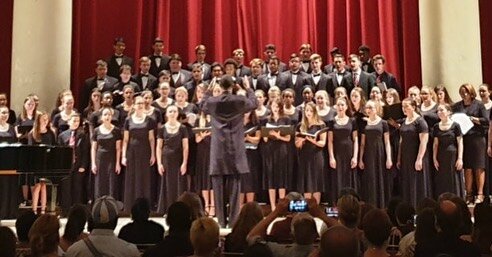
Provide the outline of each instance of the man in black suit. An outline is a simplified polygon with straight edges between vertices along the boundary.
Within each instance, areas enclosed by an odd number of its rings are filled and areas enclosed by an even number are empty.
[[[149,72],[151,64],[151,60],[148,57],[144,56],[139,59],[140,64],[139,69],[140,67],[140,72],[132,76],[131,80],[136,83],[137,83],[139,87],[143,90],[148,90],[152,91],[155,90],[154,85],[155,87],[157,78],[151,74]]]
[[[238,67],[236,71],[236,75],[234,76],[238,77],[251,76],[251,69],[248,67],[244,65],[244,59],[245,53],[243,49],[239,48],[233,51],[233,59],[238,63]]]
[[[285,63],[281,62],[278,58],[276,54],[276,46],[273,44],[267,44],[265,47],[264,53],[265,57],[266,57],[264,61],[263,72],[265,74],[267,74],[271,72],[269,65],[269,62],[271,58],[275,56],[279,61],[278,67],[278,71],[282,72],[288,69]]]
[[[213,62],[211,66],[212,74],[212,78],[211,78],[213,81],[214,77],[218,82],[224,73],[224,69],[222,65],[218,62]]]
[[[194,63],[191,68],[192,76],[192,80],[189,81],[184,84],[184,86],[186,89],[188,93],[188,101],[192,100],[194,96],[196,87],[201,83],[203,82],[203,72],[201,64],[197,63]]]
[[[123,54],[126,47],[126,45],[123,38],[119,37],[114,40],[113,48],[114,50],[114,54],[107,60],[108,66],[108,75],[114,77],[118,77],[120,68],[123,65],[128,65],[133,68],[134,63],[133,59]]]
[[[302,44],[299,49],[299,53],[301,61],[301,70],[306,73],[311,73],[311,64],[310,66],[311,61],[310,58],[312,54],[312,49],[310,44],[306,43],[304,44]]]
[[[238,68],[238,64],[237,63],[234,59],[230,58],[224,61],[224,69],[225,75],[229,75],[233,77],[234,78],[234,82],[239,85],[242,86],[242,77],[238,77],[236,76],[236,72]]]
[[[307,81],[311,86],[314,90],[315,92],[321,90],[326,90],[329,95],[329,96],[333,98],[334,94],[334,88],[332,88],[332,84],[330,82],[330,77],[324,73],[322,71],[322,58],[319,54],[315,53],[316,54],[312,54],[310,58],[311,62],[311,67],[312,71],[311,73],[308,77]]]
[[[79,101],[79,105],[78,110],[84,110],[87,106],[89,102],[93,89],[96,88],[101,92],[109,91],[113,91],[115,85],[119,80],[113,77],[107,76],[108,69],[107,64],[104,60],[99,60],[96,62],[96,66],[95,70],[96,76],[89,78],[85,80],[83,89],[81,91]]]
[[[251,72],[252,72],[250,77],[248,77],[249,84],[250,86],[254,91],[259,90],[263,90],[266,96],[268,89],[267,83],[266,85],[265,83],[266,81],[260,78],[262,74],[263,60],[259,58],[254,59],[250,61]]]
[[[352,72],[351,80],[352,88],[355,87],[359,87],[363,89],[366,94],[366,99],[370,99],[370,94],[372,87],[376,86],[375,80],[374,76],[366,72],[361,69],[361,62],[358,55],[352,53],[349,57],[350,65]]]
[[[386,72],[385,67],[385,58],[383,55],[379,54],[373,57],[373,62],[375,70],[375,72],[371,74],[376,77],[376,84],[384,89],[394,88],[399,93],[400,97],[400,99],[402,99],[403,93],[401,88],[399,84],[393,74]],[[384,91],[383,94],[385,93]]]
[[[186,70],[182,69],[182,61],[181,57],[177,54],[172,54],[170,57],[169,63],[169,67],[171,72],[171,84],[170,82],[171,87],[176,88],[182,86],[187,82],[191,80],[192,78],[191,72]]]
[[[302,103],[303,101],[302,95],[302,91],[305,85],[310,83],[307,80],[307,73],[301,71],[301,65],[300,58],[297,54],[293,53],[290,57],[289,64],[289,70],[282,73],[280,84],[280,88],[284,89],[289,88],[294,89],[295,93],[294,105],[296,106]]]
[[[243,124],[244,114],[256,109],[257,104],[254,92],[249,88],[249,84],[245,82],[246,95],[236,95],[232,94],[232,89],[236,86],[232,76],[226,75],[220,79],[220,85],[223,90],[222,94],[212,98],[212,90],[207,91],[203,99],[202,110],[211,116],[212,135],[211,139],[210,164],[210,173],[212,182],[212,186],[215,194],[215,205],[218,221],[221,227],[232,226],[239,216],[240,175],[249,172],[248,162],[244,145],[244,131]],[[230,211],[228,220],[226,220],[225,215],[226,206],[223,199],[227,196],[229,197],[229,207]]]
[[[154,42],[152,47],[153,49],[153,54],[149,56],[151,63],[150,71],[149,71],[153,76],[158,77],[160,72],[163,70],[169,70],[169,65],[168,67],[169,60],[169,56],[163,53],[164,47],[164,43],[162,39],[158,37],[154,39]]]
[[[335,47],[330,50],[330,55],[332,63],[328,63],[324,68],[324,72],[325,74],[329,74],[333,73],[336,69],[335,65],[334,64],[335,55],[341,54],[341,52],[339,48],[337,47]]]
[[[211,65],[205,62],[206,54],[206,47],[203,45],[199,45],[195,47],[195,51],[196,59],[193,63],[189,63],[187,66],[188,70],[191,71],[194,64],[200,64],[203,72],[202,71],[202,76],[203,76],[202,80],[210,80],[211,76]]]
[[[333,64],[335,68],[335,71],[328,75],[332,78],[328,80],[333,84],[331,86],[334,90],[338,87],[344,87],[349,95],[351,91],[353,86],[350,82],[351,82],[351,75],[350,71],[346,69],[346,65],[344,56],[340,54],[336,54],[334,55]]]
[[[362,70],[370,74],[371,73],[375,72],[375,71],[370,54],[370,48],[366,45],[361,45],[358,49],[359,57],[362,64],[361,65]]]
[[[286,88],[280,88],[281,87],[280,83],[282,75],[279,70],[280,60],[275,56],[271,56],[267,65],[268,67],[269,72],[265,73],[258,78],[263,81],[261,83],[265,85],[267,93],[272,86],[276,86],[279,87],[281,91]]]

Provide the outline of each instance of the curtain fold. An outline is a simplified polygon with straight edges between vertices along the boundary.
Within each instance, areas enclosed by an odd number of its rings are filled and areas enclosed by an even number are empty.
[[[480,20],[481,41],[482,63],[483,84],[484,83],[492,84],[492,31],[492,15],[491,17],[492,9],[492,1],[488,0],[479,0]]]
[[[13,21],[13,8],[14,0],[2,0],[0,3],[0,68],[0,92],[6,93],[8,97],[10,93],[12,58],[12,43]]]
[[[347,0],[216,0],[212,1],[198,0],[173,1],[169,0],[146,0],[96,1],[74,0],[72,58],[72,89],[76,96],[85,79],[93,75],[96,60],[104,59],[112,55],[112,43],[114,38],[121,36],[125,38],[127,48],[125,53],[137,60],[140,56],[152,54],[151,45],[154,38],[158,36],[164,39],[166,53],[180,53],[184,64],[194,61],[194,49],[197,44],[204,44],[207,48],[207,62],[221,62],[230,57],[234,49],[240,47],[246,50],[246,62],[256,57],[263,58],[263,48],[265,44],[272,43],[277,45],[277,54],[286,63],[290,54],[298,51],[298,47],[303,43],[310,43],[313,47],[314,51],[322,55],[325,64],[329,63],[328,54],[330,49],[336,46],[340,48],[345,55],[356,53],[359,45],[366,44],[371,47],[373,55],[379,53],[387,57],[387,69],[394,74],[404,87],[421,84],[420,48],[418,12],[418,0],[400,0],[396,1],[370,0],[351,1]]]

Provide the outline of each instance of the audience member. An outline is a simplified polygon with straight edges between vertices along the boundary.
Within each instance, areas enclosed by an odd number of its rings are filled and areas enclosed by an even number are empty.
[[[356,236],[351,229],[343,226],[338,225],[330,228],[322,235],[319,248],[319,257],[358,257],[360,252],[359,247],[359,241]]]
[[[492,205],[490,204],[490,200],[487,196],[484,201],[484,202],[477,204],[474,209],[474,219],[473,240],[474,244],[478,246],[483,256],[484,255],[491,255],[492,237]]]
[[[480,256],[480,252],[478,248],[469,242],[460,239],[460,227],[462,220],[462,214],[460,208],[454,203],[448,200],[444,200],[439,205],[437,212],[437,224],[439,228],[439,231],[435,237],[425,242],[417,242],[415,250],[415,257],[432,257],[440,255],[463,256],[471,257]]]
[[[190,208],[183,202],[175,202],[168,208],[166,220],[167,224],[169,227],[168,235],[159,243],[155,246],[147,249],[143,255],[145,257],[157,257],[180,256],[187,256],[193,254],[193,247],[190,240],[190,229],[192,221],[192,213]]]
[[[0,252],[2,257],[15,257],[16,255],[16,239],[15,235],[11,229],[7,227],[2,226],[1,228],[0,226]]]
[[[416,221],[416,227],[415,231],[411,232],[401,239],[399,245],[399,250],[403,257],[413,257],[415,252],[415,247],[417,242],[423,244],[436,237],[437,233],[436,220],[435,212],[434,208],[423,208],[418,214]]]
[[[371,209],[365,216],[362,220],[362,228],[364,232],[365,239],[366,239],[369,245],[367,249],[363,255],[367,257],[371,256],[381,256],[385,257],[388,255],[386,251],[386,245],[391,232],[392,226],[391,222],[388,215],[383,210],[379,209]]]
[[[21,210],[19,214],[15,223],[15,226],[18,240],[20,245],[24,244],[27,246],[29,242],[29,236],[28,238],[29,231],[34,223],[38,217],[36,216],[32,210]]]
[[[373,205],[368,203],[361,203],[360,206],[361,211],[360,212],[360,220],[362,221],[367,213],[368,213],[372,210],[376,209],[377,208]],[[360,229],[362,229],[362,222],[361,222],[358,227]]]
[[[194,249],[194,253],[193,257],[207,257],[218,256],[218,253],[220,253],[219,243],[220,237],[220,229],[218,223],[211,218],[206,217],[202,217],[193,221],[190,231],[190,240]]]
[[[414,230],[414,223],[413,225],[414,219],[415,211],[414,207],[409,204],[405,202],[401,202],[396,208],[396,210],[395,215],[396,213],[397,227],[398,229],[401,233],[401,237],[402,237],[411,232]]]
[[[471,242],[472,241],[472,237],[473,225],[471,214],[466,203],[464,199],[455,195],[455,196],[449,200],[456,204],[461,212],[461,216],[462,220],[460,227],[460,238],[467,241]]]
[[[114,230],[118,221],[118,212],[123,208],[123,204],[110,196],[103,196],[95,200],[92,210],[93,225],[93,229],[88,237],[73,244],[66,253],[66,257],[76,256],[77,257],[91,257],[100,255],[104,256],[139,257],[140,254],[136,246],[116,237]]]
[[[244,252],[244,257],[273,257],[273,254],[270,248],[264,243],[260,242],[257,242],[247,247]]]
[[[244,204],[239,215],[238,219],[234,225],[231,233],[226,236],[225,243],[225,248],[224,246],[226,252],[244,252],[244,251],[248,244],[247,245],[246,237],[253,227],[263,219],[263,215],[261,207],[259,206],[257,202],[249,202]]]
[[[70,210],[68,216],[67,222],[65,228],[64,235],[60,239],[60,247],[65,253],[71,245],[80,240],[87,237],[89,235],[83,232],[88,218],[88,212],[85,206],[81,205],[74,205]]]
[[[150,210],[150,205],[149,201],[145,198],[137,198],[131,210],[131,213],[133,222],[126,225],[122,227],[119,233],[118,237],[128,242],[135,244],[156,244],[163,240],[164,232],[164,227],[158,223],[153,221],[149,220]]]
[[[193,220],[206,216],[205,213],[202,202],[202,200],[196,193],[190,192],[185,192],[176,200],[184,203],[189,207],[192,212],[192,220]]]
[[[292,243],[293,239],[291,232],[291,227],[292,219],[295,213],[287,213],[283,220],[277,220],[272,223],[270,232],[268,238],[269,240],[281,243]],[[287,194],[286,197],[289,201],[299,201],[304,200],[303,195],[297,192],[292,191]]]
[[[34,223],[31,228],[29,232],[29,243],[31,250],[31,257],[50,257],[59,256],[58,252],[59,238],[59,230],[60,226],[58,218],[56,216],[45,214],[39,217]]]
[[[308,205],[309,213],[299,213],[295,214],[292,220],[291,231],[295,243],[291,246],[284,245],[272,242],[268,242],[266,243],[272,251],[274,256],[298,256],[303,257],[309,255],[313,249],[313,244],[318,236],[316,225],[313,217],[319,218],[329,226],[335,225],[336,221],[326,216],[321,210],[314,199],[307,199]],[[284,197],[278,204],[275,210],[267,216],[252,229],[248,235],[247,239],[250,244],[262,239],[262,236],[265,235],[269,224],[275,220],[278,217],[287,213],[290,200]]]
[[[387,210],[388,215],[394,227],[398,225],[396,218],[396,208],[402,201],[403,200],[399,197],[392,197],[388,203]]]

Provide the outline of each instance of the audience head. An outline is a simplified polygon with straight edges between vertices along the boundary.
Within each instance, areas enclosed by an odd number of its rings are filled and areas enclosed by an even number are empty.
[[[313,218],[310,214],[306,213],[298,213],[293,216],[291,227],[291,232],[293,236],[296,243],[300,245],[308,245],[313,244],[316,239],[318,235],[316,224]]]
[[[123,206],[121,202],[116,201],[113,197],[109,196],[103,196],[95,200],[92,210],[93,225],[94,229],[109,229],[114,230],[117,224],[118,218],[118,213],[122,208]]]
[[[185,203],[190,209],[192,212],[192,219],[194,220],[205,216],[205,212],[203,206],[202,200],[198,195],[198,194],[191,192],[184,192],[178,199],[178,201]]]
[[[31,249],[32,256],[35,257],[42,256],[50,254],[57,253],[58,246],[59,242],[59,230],[60,226],[58,218],[56,216],[45,214],[39,217],[34,223],[29,232],[29,242]]]
[[[338,225],[330,228],[322,235],[320,243],[320,248],[319,257],[357,257],[359,254],[359,242],[354,232],[350,229],[343,226]]]
[[[424,209],[427,208],[436,209],[438,208],[438,204],[434,199],[427,197],[423,199],[418,203],[418,204],[416,208],[416,212],[419,213]]]
[[[360,210],[361,208],[360,215],[360,221],[363,221],[364,217],[372,210],[377,208],[373,205],[368,203],[360,203]],[[358,227],[361,229],[362,229],[362,222],[361,222]]]
[[[375,208],[369,211],[362,220],[362,228],[364,232],[365,237],[372,246],[379,248],[383,247],[385,243],[388,239],[391,233],[392,225],[389,217],[386,212],[380,209]]]
[[[347,195],[351,195],[357,199],[359,201],[361,201],[361,199],[359,195],[355,190],[354,188],[349,187],[345,187],[341,189],[338,195],[338,199],[342,197],[343,196]]]
[[[461,214],[461,220],[460,235],[464,235],[462,234],[468,235],[472,233],[473,227],[472,219],[471,214],[465,201],[462,197],[455,196],[450,199],[455,205],[457,205]]]
[[[144,198],[140,198],[136,199],[134,204],[132,207],[131,211],[132,219],[136,222],[143,222],[148,220],[149,219],[150,211],[150,204],[148,199]]]
[[[206,217],[202,217],[194,221],[191,226],[190,233],[190,240],[192,245],[194,249],[195,255],[207,256],[214,252],[218,248],[219,244],[220,236],[220,229],[218,224],[211,218]]]
[[[0,226],[0,252],[2,256],[3,257],[15,257],[16,255],[16,239],[15,235],[11,229],[7,227],[2,226],[1,228]]]
[[[192,213],[190,208],[184,203],[179,201],[170,205],[167,213],[166,222],[169,227],[169,234],[184,232],[189,232],[191,226],[192,218]]]
[[[432,239],[437,235],[436,219],[435,208],[424,208],[418,213],[416,221],[415,240],[417,243],[421,243],[426,242]]]
[[[449,200],[445,200],[439,203],[439,207],[437,211],[437,223],[442,233],[456,237],[458,237],[460,233],[460,229],[462,225],[462,217],[460,209],[456,204]]]
[[[360,205],[358,199],[351,195],[343,195],[338,199],[337,203],[339,219],[341,223],[348,228],[352,229],[356,228],[360,220]]]
[[[263,213],[261,208],[257,202],[249,202],[244,204],[239,214],[238,218],[233,227],[232,232],[235,233],[240,233],[246,236],[253,227],[263,219]]]
[[[88,215],[88,211],[84,205],[76,204],[70,208],[67,221],[64,232],[63,238],[70,242],[76,242],[79,238],[85,227],[87,221]]]
[[[413,218],[415,214],[415,210],[413,206],[405,202],[401,202],[396,208],[395,213],[397,221],[398,226],[404,226],[413,223]]]
[[[269,246],[262,242],[255,242],[255,243],[247,247],[244,252],[244,257],[273,257],[273,255],[272,251]]]
[[[28,242],[29,240],[28,235],[29,231],[36,220],[38,218],[32,210],[21,210],[16,220],[15,225],[17,235],[19,242]]]
[[[396,209],[399,204],[403,201],[400,197],[392,197],[388,203],[387,207],[387,211],[388,215],[394,226],[397,226],[398,224],[396,217]]]

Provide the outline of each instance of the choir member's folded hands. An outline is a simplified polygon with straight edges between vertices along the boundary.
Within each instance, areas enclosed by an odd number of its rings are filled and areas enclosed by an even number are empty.
[[[281,137],[280,132],[281,131],[277,131],[271,130],[269,131],[269,135],[275,138],[275,139],[279,139]]]
[[[306,139],[305,138],[297,137],[296,136],[295,143],[296,147],[300,149],[301,148],[302,148],[304,144]]]

